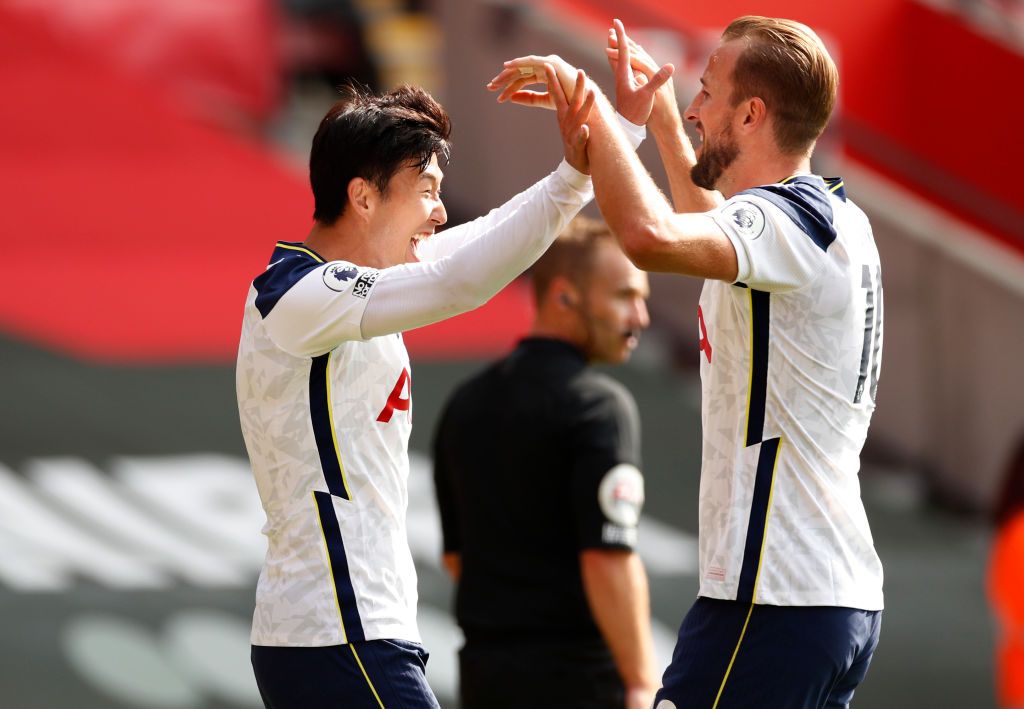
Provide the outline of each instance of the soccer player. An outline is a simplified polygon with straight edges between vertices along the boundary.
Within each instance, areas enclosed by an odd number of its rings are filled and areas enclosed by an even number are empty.
[[[603,222],[577,217],[531,269],[537,311],[531,333],[508,355],[459,387],[444,408],[434,444],[434,473],[443,531],[445,564],[457,583],[456,615],[466,640],[460,652],[460,703],[463,709],[517,709],[534,705],[572,708],[650,709],[656,687],[647,580],[642,562],[634,550],[643,495],[637,406],[624,386],[587,366],[592,363],[618,364],[628,359],[649,322],[645,302],[649,292],[646,274],[633,266]]]
[[[406,532],[408,441],[411,425],[411,374],[402,332],[479,306],[531,264],[591,196],[582,120],[593,103],[580,75],[567,110],[558,111],[565,158],[556,171],[481,219],[434,235],[447,218],[441,199],[441,157],[448,155],[449,120],[443,108],[422,89],[403,87],[379,96],[351,87],[323,119],[313,140],[309,171],[315,203],[314,225],[303,243],[278,242],[266,270],[254,279],[246,302],[237,365],[237,392],[242,431],[267,519],[268,552],[258,582],[252,632],[252,662],[263,701],[270,708],[438,707],[424,676],[426,658],[416,624],[416,577]]]
[[[591,114],[588,152],[598,205],[632,261],[642,268],[706,278],[697,313],[702,385],[703,448],[699,521],[700,594],[681,625],[678,643],[656,699],[656,707],[846,707],[864,677],[878,641],[883,603],[882,573],[859,492],[859,458],[874,406],[882,343],[881,269],[868,219],[847,196],[842,179],[812,175],[809,156],[835,105],[838,78],[835,66],[817,35],[799,22],[744,16],[728,25],[701,78],[701,89],[685,112],[702,141],[694,153],[679,122],[652,112],[650,125],[670,177],[677,212],[666,202],[609,118],[607,103],[600,95]],[[519,74],[532,70],[551,85],[571,80],[571,68],[555,57],[525,57],[508,63],[492,85],[517,102],[565,104],[558,90],[542,95],[520,91]],[[617,103],[654,103],[651,83],[637,78],[628,36],[616,20],[614,51]],[[668,64],[648,76],[659,81],[673,70]]]

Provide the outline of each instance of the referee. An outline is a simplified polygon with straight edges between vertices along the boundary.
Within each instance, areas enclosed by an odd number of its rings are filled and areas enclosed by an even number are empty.
[[[635,402],[623,386],[587,366],[593,362],[620,363],[628,359],[649,321],[645,301],[649,293],[646,274],[632,266],[603,222],[576,217],[532,269],[537,312],[532,331],[513,352],[461,386],[446,405],[435,440],[435,480],[443,528],[445,565],[457,583],[456,616],[467,640],[460,653],[462,709],[650,707],[657,687],[651,636],[647,577],[634,548],[644,492],[639,465],[639,421]]]

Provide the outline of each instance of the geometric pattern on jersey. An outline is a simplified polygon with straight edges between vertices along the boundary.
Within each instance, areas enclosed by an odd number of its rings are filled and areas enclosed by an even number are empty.
[[[701,363],[703,440],[699,541],[702,596],[774,605],[839,605],[870,610],[882,609],[882,572],[860,496],[859,459],[874,406],[882,343],[881,284],[878,255],[867,218],[846,196],[842,179],[799,176],[739,193],[710,214],[734,245],[739,266],[736,284],[707,280],[700,299],[702,350]]]
[[[251,643],[269,646],[323,646],[386,638],[418,642],[416,576],[406,533],[408,460],[407,447],[411,426],[409,358],[400,334],[362,340],[359,325],[377,271],[341,262],[328,263],[303,245],[279,242],[265,272],[255,279],[247,297],[237,368],[237,385],[242,431],[267,519],[268,552],[257,586]],[[325,316],[344,340],[329,352],[298,356],[291,344],[280,341],[281,333],[315,332]],[[288,299],[299,297],[316,305],[307,316]],[[402,407],[387,408],[399,382]],[[391,415],[386,422],[377,418],[387,409]]]

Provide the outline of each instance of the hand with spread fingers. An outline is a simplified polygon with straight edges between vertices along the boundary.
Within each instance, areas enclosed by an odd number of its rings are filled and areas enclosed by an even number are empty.
[[[673,64],[669,64],[659,67],[650,55],[627,35],[621,20],[614,19],[614,26],[609,32],[609,45],[606,52],[615,77],[617,112],[636,125],[645,125],[652,117],[652,108],[659,104],[659,113],[668,107],[664,99],[670,98],[672,107],[676,106],[672,84],[668,81],[674,72]],[[678,113],[678,108],[673,109]]]
[[[589,139],[589,127],[586,122],[589,118],[596,98],[595,89],[589,86],[586,74],[581,70],[577,70],[572,95],[567,99],[555,67],[548,63],[543,67],[558,120],[567,162],[580,172],[586,174],[590,171],[587,153],[587,143]]]
[[[627,35],[621,21],[615,20],[615,27],[609,29],[608,44],[606,55],[617,80],[617,87],[624,84],[628,91],[617,90],[618,112],[629,120],[636,121],[642,118],[645,111],[649,113],[646,124],[657,144],[669,181],[674,204],[677,211],[688,212],[701,212],[711,210],[723,201],[719,193],[695,187],[690,176],[691,169],[696,162],[696,157],[692,144],[686,134],[683,120],[675,94],[673,82],[666,80],[654,92],[652,105],[648,103],[648,97],[639,90],[650,85],[651,81],[673,65],[669,64],[662,66],[638,43]],[[637,90],[629,90],[628,75],[622,77],[619,64],[621,46],[627,50],[623,54],[627,56]]]

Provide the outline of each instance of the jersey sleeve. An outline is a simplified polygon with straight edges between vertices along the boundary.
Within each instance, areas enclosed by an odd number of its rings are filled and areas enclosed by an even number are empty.
[[[480,306],[536,261],[568,223],[593,196],[589,177],[578,172],[563,161],[559,168],[529,190],[527,198],[500,220],[484,220],[489,226],[475,238],[466,241],[445,257],[436,260],[402,264],[381,270],[363,317],[361,332],[367,338],[403,331],[433,323]]]
[[[431,261],[447,257],[469,242],[497,228],[504,222],[512,218],[532,199],[536,199],[539,192],[549,189],[550,176],[535,183],[484,215],[475,219],[444,230],[418,244],[418,255],[424,261]],[[566,184],[583,191],[588,191],[590,187],[589,176],[581,174],[563,160],[555,172]]]
[[[624,388],[614,383],[602,383],[585,393],[579,416],[574,423],[569,438],[572,463],[570,474],[572,509],[579,549],[606,548],[632,550],[636,544],[638,523],[644,500],[644,481],[640,468],[640,436],[639,417],[634,400]]]
[[[297,259],[286,259],[271,266],[255,283],[258,293],[256,304],[262,315],[267,332],[273,342],[283,350],[296,356],[316,356],[332,350],[344,341],[362,340],[360,325],[369,295],[379,275],[377,269],[362,267],[342,261],[311,265],[296,265]]]
[[[731,241],[736,251],[738,267],[737,283],[768,292],[796,290],[810,283],[824,268],[827,262],[826,250],[835,238],[834,229],[819,218],[809,218],[782,198],[760,196],[761,190],[751,190],[735,196],[716,209],[708,213]]]
[[[507,201],[487,214],[476,219],[441,231],[433,237],[420,243],[418,250],[421,259],[428,261],[446,257],[470,241],[493,229],[507,219],[511,218],[543,185],[544,181],[540,181]],[[634,150],[640,146],[646,137],[646,127],[632,123],[617,112],[618,122]],[[589,177],[580,173],[563,160],[556,171],[568,183],[582,190],[589,187]]]

